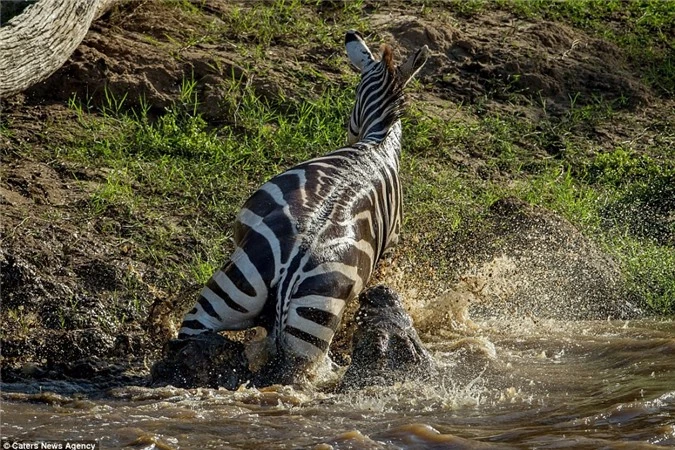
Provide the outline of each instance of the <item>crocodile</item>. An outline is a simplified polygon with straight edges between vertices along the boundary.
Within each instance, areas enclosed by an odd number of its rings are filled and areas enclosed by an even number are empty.
[[[399,294],[388,286],[378,285],[363,292],[359,297],[360,305],[355,317],[357,328],[353,336],[351,362],[340,383],[340,390],[358,389],[373,385],[388,385],[398,382],[428,379],[438,371],[434,360],[422,343],[413,325],[413,321],[403,307]]]

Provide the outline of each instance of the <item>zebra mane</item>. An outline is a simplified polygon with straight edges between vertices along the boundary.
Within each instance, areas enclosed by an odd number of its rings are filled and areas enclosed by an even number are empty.
[[[402,82],[400,71],[396,66],[393,59],[393,50],[391,46],[387,44],[384,44],[381,49],[382,53],[382,60],[389,74],[393,79],[393,90],[392,94],[395,96],[396,100],[397,117],[394,118],[394,121],[400,118],[405,107],[405,100],[403,91],[404,85]]]
[[[419,59],[409,59],[399,67],[394,61],[394,52],[391,46],[386,44],[382,45],[379,60],[374,57],[357,33],[349,32],[346,38],[347,51],[353,65],[362,71],[362,78],[357,88],[357,99],[351,114],[349,125],[349,143],[361,142],[380,143],[386,138],[391,128],[403,115],[405,108],[404,88],[418,68],[415,64]],[[413,56],[418,57],[420,50]]]
[[[383,44],[381,48],[382,56],[382,61],[384,61],[386,67],[389,72],[394,77],[396,73],[396,68],[393,61],[393,51],[391,46],[387,44]]]
[[[398,69],[394,63],[392,47],[384,43],[381,48],[381,57],[379,62],[380,68],[380,73],[386,78],[387,92],[384,102],[378,105],[377,110],[371,110],[366,117],[366,123],[360,123],[362,132],[360,141],[379,143],[385,139],[394,123],[402,117],[405,105],[403,91],[404,84]],[[357,101],[356,109],[352,113],[357,110],[362,114],[365,114],[364,109],[366,105],[364,105]]]
[[[402,80],[399,71],[394,63],[393,54],[393,50],[391,46],[384,44],[381,49],[381,61],[392,80],[390,99],[385,106],[382,114],[379,130],[373,130],[367,135],[378,134],[384,132],[379,140],[383,140],[394,123],[403,116],[405,109],[405,99]]]

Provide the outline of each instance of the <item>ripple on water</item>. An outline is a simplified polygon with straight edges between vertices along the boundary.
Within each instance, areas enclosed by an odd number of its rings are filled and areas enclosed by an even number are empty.
[[[441,433],[430,425],[422,423],[414,423],[395,427],[379,433],[374,433],[370,436],[365,435],[358,430],[352,430],[341,434],[332,439],[313,447],[314,450],[327,450],[350,449],[368,450],[373,449],[399,449],[403,450],[414,449],[449,449],[453,448],[462,449],[502,449],[517,448],[501,444],[496,444],[469,439],[450,434]]]
[[[507,448],[508,444],[521,448],[652,448],[675,445],[675,360],[671,356],[675,324],[632,322],[628,323],[532,321],[502,323],[484,322],[464,335],[431,343],[431,351],[442,369],[439,377],[424,383],[400,383],[390,387],[375,386],[336,395],[313,386],[256,388],[242,387],[238,390],[157,388],[129,386],[110,389],[104,398],[83,396],[64,384],[32,386],[26,393],[10,392],[3,387],[3,436],[43,439],[73,438],[98,440],[103,448],[307,448],[328,449]],[[60,388],[58,393],[44,391],[44,386]]]
[[[675,391],[671,391],[651,400],[642,400],[617,404],[590,415],[555,425],[556,428],[565,429],[596,429],[621,428],[624,439],[632,441],[646,441],[654,444],[675,446]]]

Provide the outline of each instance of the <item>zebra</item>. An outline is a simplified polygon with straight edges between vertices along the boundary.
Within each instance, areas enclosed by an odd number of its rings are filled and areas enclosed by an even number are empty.
[[[272,358],[260,372],[268,384],[275,382],[289,384],[325,356],[341,319],[346,304],[363,290],[382,255],[398,242],[402,213],[402,195],[399,171],[402,132],[400,119],[404,104],[403,89],[420,70],[428,58],[428,46],[418,49],[399,67],[394,66],[392,48],[385,44],[377,61],[357,31],[348,31],[345,38],[346,51],[352,64],[361,71],[361,79],[356,89],[356,102],[349,120],[347,146],[299,164],[269,180],[247,200],[238,214],[233,227],[235,248],[228,261],[205,285],[194,308],[184,316],[178,338],[183,339],[208,331],[241,330],[256,326],[267,328],[269,352]]]

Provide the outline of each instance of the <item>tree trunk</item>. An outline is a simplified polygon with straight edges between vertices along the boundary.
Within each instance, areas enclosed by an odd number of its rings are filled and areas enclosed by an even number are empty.
[[[6,96],[20,92],[45,79],[61,67],[84,38],[93,20],[104,12],[118,0],[40,0],[0,28],[0,97]]]

